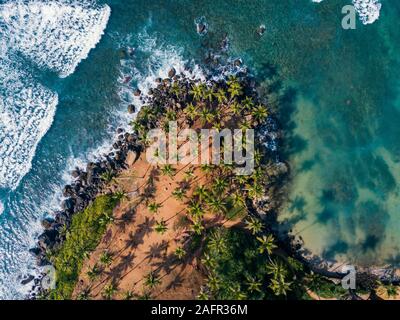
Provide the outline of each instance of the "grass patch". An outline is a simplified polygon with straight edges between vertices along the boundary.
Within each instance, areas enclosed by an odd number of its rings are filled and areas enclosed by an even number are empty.
[[[52,262],[56,270],[56,288],[50,291],[46,297],[48,299],[53,299],[57,300],[70,299],[79,276],[80,271],[84,260],[90,252],[96,248],[100,241],[107,227],[107,217],[112,216],[112,212],[119,200],[111,194],[97,197],[93,203],[87,209],[82,212],[78,213],[73,216],[71,226],[68,231],[64,242],[61,248],[52,254]]]

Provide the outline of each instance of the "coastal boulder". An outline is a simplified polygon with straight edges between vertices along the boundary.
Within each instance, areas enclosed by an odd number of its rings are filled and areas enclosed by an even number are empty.
[[[167,77],[172,78],[176,75],[176,71],[174,67],[173,67],[169,70],[168,75],[169,76]]]
[[[128,113],[131,114],[135,113],[136,109],[134,105],[132,104],[130,104],[127,109]]]
[[[136,89],[133,94],[135,95],[133,96],[139,97],[141,94],[141,90],[140,89]]]

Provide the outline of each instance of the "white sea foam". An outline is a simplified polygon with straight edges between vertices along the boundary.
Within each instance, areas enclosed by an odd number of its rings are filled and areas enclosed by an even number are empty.
[[[359,17],[363,24],[371,24],[373,23],[379,18],[382,5],[379,1],[380,0],[352,0],[352,2],[356,10],[359,15]],[[319,3],[323,1],[324,0],[312,0],[312,2]]]
[[[52,124],[58,100],[57,94],[36,81],[22,66],[19,56],[21,55],[41,69],[54,71],[61,77],[65,77],[72,73],[81,60],[87,57],[89,52],[101,38],[107,23],[110,13],[110,9],[107,5],[99,6],[88,0],[77,2],[63,0],[53,1],[21,1],[10,1],[0,5],[0,156],[0,187],[16,188],[24,175],[30,170],[32,161],[38,144]]]
[[[79,2],[55,1],[50,2],[38,1],[13,1],[0,6],[0,22],[4,24],[3,31],[11,49],[17,51],[42,68],[46,68],[59,73],[60,77],[65,77],[72,73],[80,61],[86,58],[89,52],[99,41],[104,31],[110,15],[110,8],[106,6],[96,6],[84,1]]]

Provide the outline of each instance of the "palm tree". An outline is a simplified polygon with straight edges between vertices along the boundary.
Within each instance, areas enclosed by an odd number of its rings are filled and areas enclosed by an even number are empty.
[[[227,244],[226,240],[222,235],[220,232],[214,232],[213,235],[208,244],[208,247],[214,252],[218,253],[223,253],[227,248]]]
[[[246,96],[244,100],[243,99],[242,103],[245,109],[250,110],[251,110],[254,105],[253,100],[251,97]]]
[[[211,103],[214,97],[214,92],[212,88],[208,89],[207,88],[204,92],[204,98],[209,100],[210,104]]]
[[[175,82],[171,85],[170,92],[173,94],[177,97],[179,97],[182,91],[180,87],[179,86],[178,82]]]
[[[90,298],[90,289],[86,288],[84,289],[78,294],[77,299],[78,300],[89,300]]]
[[[124,300],[132,300],[134,298],[134,294],[133,292],[128,290],[128,292],[127,290],[124,294]]]
[[[127,194],[123,191],[121,190],[116,191],[113,195],[113,199],[119,202],[120,202],[125,199],[127,198]]]
[[[210,270],[211,270],[215,269],[216,265],[215,257],[211,257],[208,253],[205,253],[202,258],[201,261],[204,266]]]
[[[100,259],[100,261],[104,266],[108,266],[112,263],[113,259],[113,257],[112,253],[108,252],[109,251],[105,251],[101,254]]]
[[[218,91],[214,93],[214,95],[217,99],[219,104],[221,104],[227,102],[227,99],[225,91],[221,88],[219,89],[218,90]]]
[[[152,213],[157,213],[158,211],[162,206],[162,204],[160,203],[153,202],[148,205],[148,210]]]
[[[185,196],[185,190],[182,188],[176,188],[172,193],[173,196],[178,200],[182,201]]]
[[[214,166],[209,164],[202,164],[204,165],[200,165],[202,166],[200,167],[203,172],[207,174],[211,173],[214,168]]]
[[[178,259],[182,260],[185,255],[186,255],[186,251],[181,247],[177,247],[175,250],[175,252],[174,252]]]
[[[286,297],[288,291],[290,290],[290,285],[293,283],[289,282],[286,282],[284,278],[273,278],[272,280],[271,278],[271,283],[269,287],[270,287],[276,296],[285,295]]]
[[[251,199],[257,199],[261,197],[264,193],[264,188],[261,186],[262,185],[256,182],[252,182],[254,183],[252,185],[248,187],[248,194]]]
[[[209,299],[209,295],[203,287],[202,287],[199,293],[196,298],[199,300],[207,300]]]
[[[204,187],[206,186],[201,185],[197,187],[196,188],[193,193],[193,195],[197,196],[200,202],[207,198],[209,195],[209,191]]]
[[[268,116],[268,112],[267,108],[263,105],[259,104],[254,108],[252,109],[251,113],[254,119],[258,121],[259,122],[264,122],[265,120]]]
[[[214,113],[208,109],[204,107],[200,110],[200,111],[199,115],[201,123],[204,127],[205,124],[213,122],[213,121],[215,117]]]
[[[202,225],[201,221],[202,220],[196,219],[192,225],[192,230],[195,234],[200,235],[201,235],[202,231],[204,230],[204,226]]]
[[[207,285],[213,293],[219,290],[221,283],[220,279],[218,279],[215,275],[211,274],[208,277]]]
[[[227,81],[228,87],[228,92],[230,93],[231,99],[233,99],[237,96],[240,96],[242,93],[242,87],[236,78],[237,77],[232,77]]]
[[[246,222],[246,228],[254,235],[261,232],[263,227],[261,220],[251,217]]]
[[[246,277],[248,289],[251,292],[257,292],[261,293],[262,292],[261,290],[262,282],[256,278],[250,275],[247,275]]]
[[[162,219],[161,221],[157,222],[156,223],[155,227],[155,231],[160,234],[164,234],[168,229],[166,222]]]
[[[234,116],[235,115],[240,115],[243,110],[243,106],[239,103],[235,101],[236,102],[234,102],[230,105],[230,109]]]
[[[198,115],[197,108],[191,103],[189,103],[185,109],[185,113],[188,118],[189,119],[193,121]]]
[[[106,285],[103,290],[102,293],[103,297],[108,300],[111,300],[115,293],[116,293],[117,289],[115,285],[111,283],[107,285]]]
[[[115,175],[114,171],[112,170],[108,170],[106,171],[102,174],[100,176],[101,179],[107,183],[110,183],[113,179]]]
[[[200,101],[201,100],[202,100],[205,89],[205,85],[203,84],[200,84],[192,86],[192,90],[189,91],[189,93],[193,95],[194,100]]]
[[[229,289],[232,293],[233,299],[236,300],[243,300],[247,298],[246,294],[241,291],[241,288],[239,283],[237,283],[230,286],[229,285]]]
[[[216,194],[222,194],[225,190],[228,185],[228,181],[224,178],[219,178],[217,177],[214,181],[213,186],[214,191],[215,189]]]
[[[272,260],[267,264],[266,268],[266,272],[271,275],[272,275],[272,277],[276,279],[281,278],[285,279],[287,277],[288,271],[286,267],[280,262],[278,261]]]
[[[93,281],[100,275],[101,271],[98,266],[97,263],[87,272],[87,275],[90,281]]]
[[[388,297],[396,297],[398,292],[396,291],[398,291],[397,287],[392,284],[388,284],[390,285],[385,286],[386,292]]]
[[[169,121],[175,121],[177,119],[177,115],[175,111],[169,110],[168,110],[165,115],[166,120]]]
[[[101,226],[105,226],[110,223],[114,221],[114,217],[113,217],[112,213],[103,213],[102,217],[99,220],[99,225]]]
[[[219,197],[212,197],[209,202],[208,200],[208,205],[213,212],[217,214],[220,213],[225,213],[226,211],[226,206],[225,208],[226,202]]]
[[[145,278],[144,281],[144,285],[151,289],[155,288],[155,287],[161,283],[161,281],[155,272],[151,271],[153,272],[148,273]]]
[[[188,205],[188,211],[191,216],[195,218],[200,219],[203,217],[204,212],[202,207],[201,206],[200,202],[195,201],[191,201]]]
[[[184,176],[185,176],[185,180],[189,180],[194,177],[194,170],[193,168],[189,168],[189,169],[185,171]]]
[[[239,129],[243,130],[244,131],[251,128],[251,126],[249,122],[245,119],[243,119],[239,125]]]
[[[245,203],[245,199],[242,194],[238,191],[236,191],[231,195],[231,199],[232,199],[235,206],[237,206],[244,207]]]
[[[161,169],[163,175],[165,175],[170,177],[174,176],[176,170],[171,166],[173,165],[167,164]]]
[[[259,250],[260,254],[263,254],[265,252],[267,252],[269,256],[270,255],[272,254],[273,250],[277,247],[274,242],[275,241],[273,236],[269,234],[270,235],[265,235],[261,237],[257,237],[256,239],[260,242]]]

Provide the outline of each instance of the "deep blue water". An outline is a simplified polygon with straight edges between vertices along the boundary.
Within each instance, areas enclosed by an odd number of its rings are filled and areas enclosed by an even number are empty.
[[[0,93],[2,97],[0,125],[3,161],[0,165],[0,298],[21,297],[20,278],[34,270],[34,262],[28,251],[41,231],[40,220],[59,206],[61,186],[69,180],[68,172],[76,165],[82,165],[90,158],[102,153],[119,125],[128,121],[123,112],[132,98],[130,87],[146,87],[153,76],[165,73],[172,64],[179,69],[187,59],[201,64],[206,48],[220,42],[226,33],[229,38],[229,56],[242,57],[253,72],[261,76],[269,63],[274,64],[287,86],[294,89],[293,102],[282,104],[281,123],[287,135],[283,151],[291,163],[293,175],[286,204],[282,211],[281,221],[304,238],[306,247],[328,259],[351,260],[367,264],[398,263],[399,229],[399,166],[398,121],[399,117],[398,80],[400,41],[399,15],[400,6],[396,0],[383,1],[380,19],[371,25],[364,25],[357,21],[357,30],[342,30],[341,25],[341,8],[348,0],[326,0],[318,5],[308,0],[208,1],[151,1],[127,0],[87,1],[34,1],[35,6],[22,4],[24,15],[18,16],[15,12],[16,1],[0,0],[0,25],[0,79]],[[196,32],[194,20],[203,15],[210,27],[206,36],[200,37]],[[54,5],[64,13],[55,22],[48,21]],[[256,36],[255,31],[260,24],[265,24],[268,31],[261,37]],[[63,46],[61,28],[74,40]],[[131,58],[123,52],[129,47],[137,49]],[[40,140],[36,128],[40,123],[45,134]],[[95,49],[85,48],[85,43],[92,43]],[[1,41],[12,35],[13,42]],[[39,121],[47,116],[54,121]],[[107,8],[112,8],[108,21]],[[101,37],[102,22],[106,27]],[[81,53],[89,50],[87,58]]]

